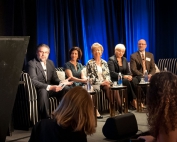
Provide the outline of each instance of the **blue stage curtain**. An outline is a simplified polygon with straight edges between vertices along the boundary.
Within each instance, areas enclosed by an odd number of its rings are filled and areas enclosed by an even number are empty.
[[[154,5],[154,1],[148,0],[134,0],[132,1],[128,0],[124,0],[125,20],[125,25],[126,41],[127,53],[127,57],[128,61],[130,59],[130,55],[138,50],[137,44],[139,39],[145,39],[147,43],[147,46],[146,51],[149,51],[155,54],[155,42],[154,44],[155,38],[155,20]]]
[[[147,50],[153,53],[155,58],[156,64],[159,58],[177,58],[177,19],[176,15],[177,11],[177,0],[166,1],[158,0],[36,0],[38,1],[33,0],[29,1],[25,0],[4,0],[1,4],[1,10],[0,34],[3,36],[7,35],[20,36],[30,36],[30,40],[27,53],[27,61],[35,57],[36,44],[45,43],[51,47],[51,53],[49,58],[53,60],[56,66],[63,66],[64,63],[70,59],[68,52],[71,47],[78,46],[83,50],[83,57],[81,61],[84,65],[92,57],[90,47],[95,42],[99,42],[103,45],[105,50],[102,57],[107,60],[109,56],[114,55],[114,48],[116,44],[121,43],[126,44],[126,52],[125,56],[129,59],[131,53],[137,51],[137,41],[141,38],[145,38],[147,41]]]
[[[155,41],[154,33],[155,29],[154,24],[154,0],[132,0],[134,1],[126,0],[62,0],[37,0],[37,43],[45,43],[49,45],[51,49],[51,52],[49,58],[53,60],[56,66],[62,66],[71,58],[68,54],[69,49],[73,47],[73,46],[77,46],[81,48],[83,52],[83,56],[81,62],[85,65],[89,59],[93,58],[91,51],[91,46],[94,42],[98,42],[103,45],[104,51],[102,57],[104,59],[107,61],[109,57],[114,54],[114,48],[116,44],[121,43],[126,44],[126,53],[125,55],[129,61],[130,56],[133,52],[137,51],[137,41],[142,38],[146,39],[148,46],[147,51],[155,52],[154,47],[154,39]]]

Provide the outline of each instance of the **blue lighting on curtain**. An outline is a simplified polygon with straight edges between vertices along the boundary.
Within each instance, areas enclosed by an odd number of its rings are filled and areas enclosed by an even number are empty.
[[[149,43],[149,41],[153,41],[155,40],[153,35],[154,31],[155,31],[154,24],[155,23],[154,18],[154,6],[152,1],[151,3],[153,4],[149,5],[147,0],[133,0],[135,1],[124,0],[125,12],[125,31],[126,35],[127,59],[130,60],[130,55],[138,50],[137,45],[138,40],[141,39],[145,39],[147,43],[147,46],[146,51],[149,51],[150,48],[154,49],[154,43]],[[151,15],[149,15],[149,12],[151,11]],[[151,38],[152,40],[148,39]],[[155,52],[155,50],[152,51]],[[153,33],[152,32],[153,29]],[[151,10],[150,9],[151,7]]]
[[[50,49],[50,53],[49,58],[53,61],[55,65],[57,62],[56,58],[55,37],[54,19],[53,1],[48,2],[44,1],[37,1],[37,7],[38,5],[37,12],[37,43],[39,44],[44,43],[48,45],[49,45]],[[44,7],[48,7],[46,8],[44,10]]]
[[[106,27],[105,23],[106,23],[105,19],[104,10],[104,1],[100,1],[90,0],[89,1],[81,0],[81,8],[82,26],[82,30],[84,45],[84,64],[86,64],[89,59],[93,58],[91,50],[91,45],[96,42],[100,43],[103,46],[104,50],[102,57],[102,58],[106,60],[108,59],[108,55],[107,38]],[[86,7],[87,5],[87,9]]]
[[[113,0],[71,0],[37,0],[37,43],[45,43],[49,45],[51,49],[51,52],[49,58],[54,61],[56,66],[62,66],[71,58],[68,54],[69,49],[73,47],[73,46],[77,46],[81,48],[83,52],[82,62],[85,66],[89,59],[93,58],[91,50],[91,45],[96,42],[98,42],[103,45],[104,51],[102,57],[104,59],[107,61],[109,57],[114,54],[114,48],[116,44],[121,43],[126,45],[126,56],[129,61],[131,53],[138,51],[137,50],[137,44],[138,40],[142,38],[147,41],[147,49],[145,50],[155,53],[155,35],[154,4],[154,0],[132,0],[134,1],[126,0],[115,1]]]

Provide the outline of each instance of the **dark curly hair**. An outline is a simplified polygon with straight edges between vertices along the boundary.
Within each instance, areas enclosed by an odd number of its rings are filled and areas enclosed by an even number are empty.
[[[82,56],[82,52],[80,48],[78,47],[74,47],[70,49],[69,52],[70,57],[72,52],[73,51],[75,50],[78,51],[78,60],[80,60]]]
[[[149,93],[148,91],[147,98],[148,122],[150,129],[150,131],[155,138],[159,135],[159,131],[162,130],[167,134],[171,131],[174,130],[177,126],[177,76],[174,74],[170,72],[159,72],[161,73],[157,73],[151,77],[150,82]]]

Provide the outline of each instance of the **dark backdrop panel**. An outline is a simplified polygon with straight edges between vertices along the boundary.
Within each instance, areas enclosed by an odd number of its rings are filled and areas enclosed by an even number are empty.
[[[36,34],[37,30],[36,25],[36,0],[0,0],[0,36],[30,36],[29,46],[28,46],[26,58],[26,62],[31,59],[34,58],[36,50],[36,43],[37,39]]]
[[[156,51],[155,58],[157,62],[159,60],[157,59],[170,58],[176,58],[177,56],[177,17],[177,2],[176,0],[164,1],[160,0],[156,0],[155,3],[155,14],[156,20],[155,18],[156,24],[155,25],[156,29],[155,33],[156,37],[156,42],[155,40],[156,45],[155,49]]]
[[[29,37],[0,37],[0,140],[1,142],[5,141],[6,133],[7,135],[8,125],[10,121],[12,111],[15,99],[17,89],[20,76],[26,52],[27,47],[29,42]]]

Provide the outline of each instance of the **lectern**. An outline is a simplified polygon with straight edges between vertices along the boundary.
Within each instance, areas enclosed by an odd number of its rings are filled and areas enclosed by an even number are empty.
[[[29,41],[30,36],[0,36],[0,141],[3,142],[5,141],[9,123],[11,118],[12,111],[15,99],[17,89],[19,80],[23,65],[27,48]]]

